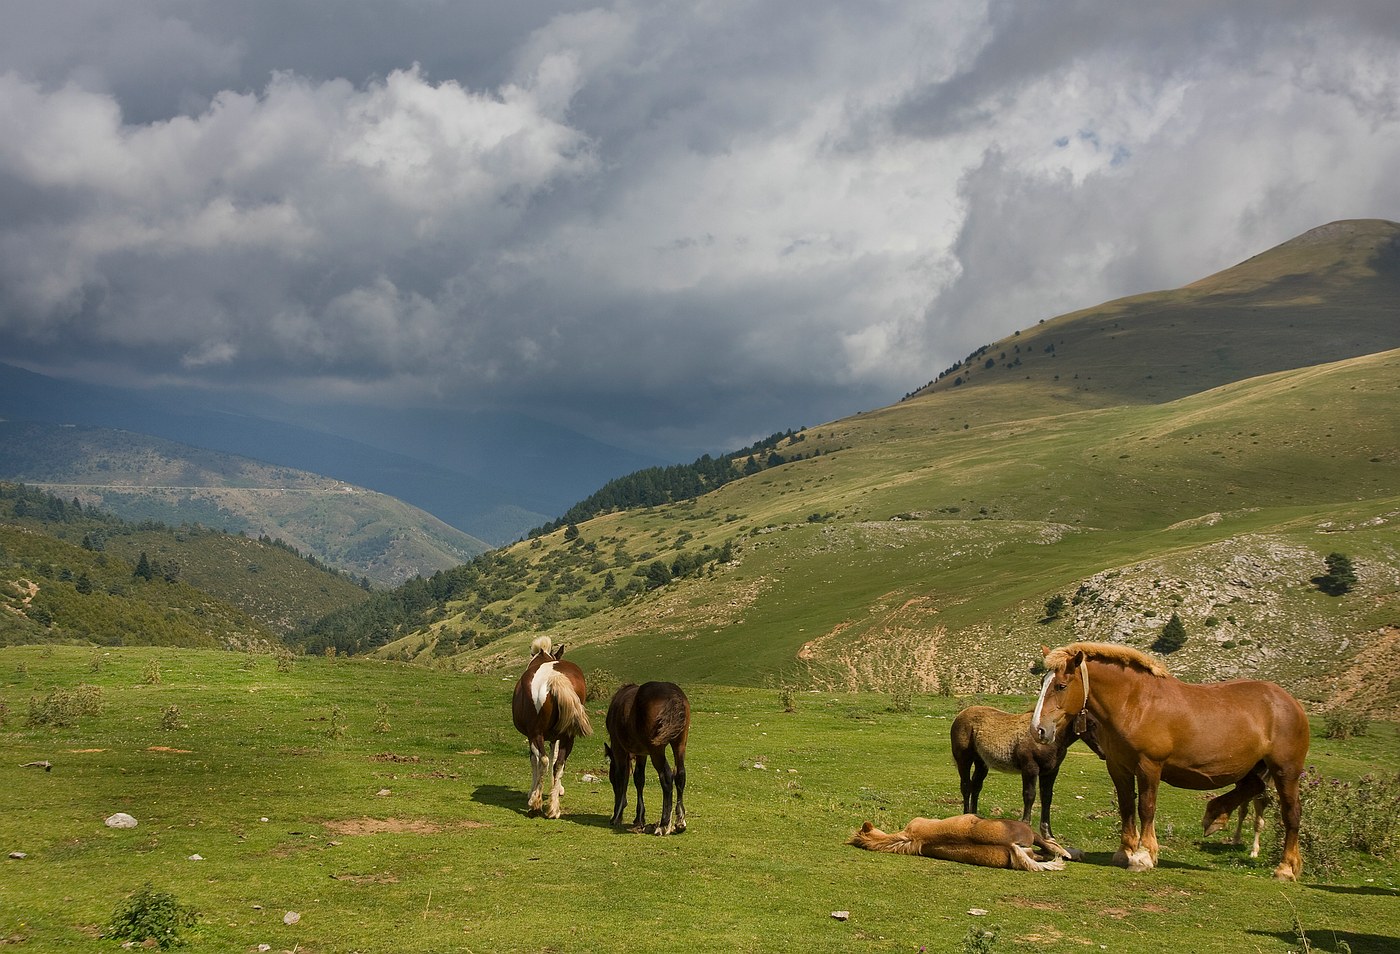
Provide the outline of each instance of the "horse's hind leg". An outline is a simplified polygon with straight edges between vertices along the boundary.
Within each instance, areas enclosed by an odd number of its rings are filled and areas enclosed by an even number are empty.
[[[663,797],[661,816],[654,833],[659,836],[673,833],[672,815],[674,792],[674,781],[671,768],[666,759],[664,746],[654,749],[651,755],[651,761],[658,773]]]
[[[685,740],[681,739],[679,743],[673,742],[672,747],[675,764],[673,775],[676,793],[673,827],[674,832],[683,832],[686,828],[686,823],[684,805],[684,796],[686,777],[684,764],[685,752]]]
[[[1254,798],[1252,804],[1254,817],[1253,826],[1253,839],[1250,854],[1250,858],[1258,858],[1260,850],[1260,835],[1265,823],[1264,814],[1268,805],[1268,797],[1264,793]],[[1240,822],[1242,827],[1245,809],[1241,808]]]
[[[643,829],[645,825],[645,810],[643,796],[647,760],[645,756],[638,756],[635,761],[635,765],[633,773],[633,780],[636,793],[636,812],[633,825],[634,829]]]
[[[541,739],[531,738],[529,744],[532,773],[532,782],[531,789],[527,797],[527,811],[534,811],[541,810],[543,806],[542,787],[542,781],[547,765],[547,754],[546,743]]]
[[[1301,874],[1301,857],[1298,844],[1302,811],[1299,789],[1299,772],[1279,772],[1275,776],[1275,783],[1279,798],[1280,810],[1285,830],[1282,862],[1274,869],[1274,878],[1297,881]]]
[[[561,815],[560,798],[564,793],[562,779],[565,765],[573,745],[573,738],[569,736],[564,736],[555,741],[552,771],[550,798],[546,817],[557,820]]]

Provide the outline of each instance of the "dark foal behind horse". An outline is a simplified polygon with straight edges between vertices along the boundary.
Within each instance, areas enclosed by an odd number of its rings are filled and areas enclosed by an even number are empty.
[[[639,686],[629,683],[618,689],[611,701],[606,719],[609,738],[605,753],[610,763],[609,773],[615,797],[612,823],[620,826],[626,804],[628,776],[632,775],[636,790],[636,812],[633,828],[645,828],[643,790],[648,756],[658,772],[663,795],[662,815],[654,833],[661,836],[686,829],[684,805],[685,775],[684,759],[690,721],[690,707],[685,693],[674,683],[652,681]],[[666,761],[666,745],[671,747],[675,763],[674,771]],[[674,788],[674,820],[672,814]]]
[[[572,749],[575,735],[590,735],[592,731],[584,705],[586,685],[583,673],[576,664],[562,660],[563,646],[553,653],[550,638],[541,635],[532,644],[532,659],[515,686],[512,703],[513,724],[528,739],[532,769],[532,786],[527,799],[527,810],[543,810],[542,781],[546,776],[551,779],[548,808],[544,811],[547,818],[560,818],[560,797],[563,793],[562,777],[565,763]],[[552,757],[548,746],[553,743]]]
[[[1021,775],[1024,811],[1020,821],[1030,823],[1038,784],[1041,802],[1040,833],[1046,838],[1054,838],[1050,816],[1055,781],[1067,748],[1081,737],[1093,748],[1087,723],[1083,733],[1075,731],[1071,718],[1066,714],[1053,742],[1041,743],[1032,726],[1033,712],[1013,714],[992,707],[979,705],[966,707],[956,715],[950,730],[952,755],[959,772],[964,813],[978,813],[978,799],[989,769]]]

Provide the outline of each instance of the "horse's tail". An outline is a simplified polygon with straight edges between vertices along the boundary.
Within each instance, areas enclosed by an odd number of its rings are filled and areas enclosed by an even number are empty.
[[[558,731],[562,734],[589,736],[593,733],[583,701],[567,674],[554,669],[548,676],[550,693],[554,696],[558,715],[556,723]]]
[[[905,832],[887,833],[874,827],[871,822],[865,821],[859,830],[847,842],[860,848],[873,851],[904,854],[917,855],[921,854],[921,845]]]

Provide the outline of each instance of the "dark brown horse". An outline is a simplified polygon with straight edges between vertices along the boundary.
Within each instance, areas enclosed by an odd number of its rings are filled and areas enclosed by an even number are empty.
[[[1299,702],[1274,683],[1246,680],[1196,685],[1177,681],[1160,661],[1128,646],[1077,642],[1045,653],[1047,673],[1032,723],[1042,741],[1051,742],[1063,713],[1087,712],[1095,721],[1097,738],[1116,790],[1122,826],[1121,845],[1113,861],[1137,872],[1156,866],[1159,847],[1154,828],[1158,783],[1205,791],[1237,783],[1236,790],[1223,797],[1230,811],[1263,790],[1266,777],[1272,779],[1278,795],[1285,832],[1282,860],[1273,873],[1277,879],[1298,880],[1302,867],[1298,844],[1301,810],[1299,783],[1310,741],[1309,723]],[[1141,833],[1134,822],[1134,800]]]
[[[651,681],[639,686],[629,683],[618,689],[612,698],[606,718],[609,740],[604,750],[610,764],[609,773],[615,797],[612,824],[620,826],[626,805],[628,777],[632,776],[636,790],[636,811],[633,827],[640,830],[646,826],[643,792],[648,756],[658,772],[663,796],[661,817],[653,832],[658,836],[685,830],[684,792],[685,788],[685,753],[690,722],[690,707],[685,693],[675,683]],[[665,748],[671,746],[675,764],[674,772],[667,762]]]
[[[1254,815],[1252,844],[1249,857],[1257,859],[1260,849],[1260,837],[1264,824],[1264,814],[1270,802],[1262,777],[1255,776],[1256,784],[1250,784],[1248,778],[1231,791],[1211,799],[1207,804],[1202,821],[1203,834],[1208,837],[1223,829],[1228,825],[1232,812],[1238,806],[1238,818],[1232,844],[1241,845],[1244,824],[1251,808]]]
[[[1082,736],[1074,730],[1072,714],[1064,715],[1052,742],[1041,743],[1032,727],[1033,712],[1013,714],[988,706],[968,706],[957,714],[950,729],[952,755],[959,772],[964,813],[976,814],[981,790],[989,769],[1019,774],[1022,780],[1023,809],[1022,822],[1030,823],[1038,785],[1041,800],[1040,833],[1047,838],[1054,838],[1051,826],[1051,808],[1055,781],[1067,748]]]
[[[512,702],[512,714],[515,727],[528,739],[532,770],[532,787],[527,799],[527,809],[533,811],[543,809],[542,780],[547,776],[552,779],[546,818],[560,817],[559,800],[564,791],[562,781],[564,767],[577,735],[589,736],[592,731],[584,705],[586,685],[582,671],[572,662],[562,661],[563,647],[552,653],[551,639],[541,635],[532,644],[532,659],[516,684]]]

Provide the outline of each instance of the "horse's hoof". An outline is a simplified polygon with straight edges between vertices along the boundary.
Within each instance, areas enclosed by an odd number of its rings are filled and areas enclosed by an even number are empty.
[[[1281,864],[1273,871],[1273,877],[1277,880],[1295,882],[1298,880],[1298,875],[1291,866],[1285,864]]]
[[[1135,852],[1127,858],[1127,867],[1130,872],[1143,872],[1151,870],[1155,867],[1155,862],[1150,852],[1144,849]]]

